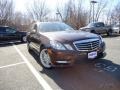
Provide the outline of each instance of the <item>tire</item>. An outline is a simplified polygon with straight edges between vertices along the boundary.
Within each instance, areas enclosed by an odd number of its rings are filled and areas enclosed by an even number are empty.
[[[46,48],[42,47],[40,51],[39,56],[40,63],[43,67],[47,69],[51,69],[52,68],[51,59],[48,53]]]
[[[107,36],[111,36],[111,34],[108,30],[107,35]]]
[[[112,34],[112,30],[110,29],[109,31],[108,29],[107,36],[111,36]]]
[[[99,59],[104,58],[106,55],[107,54],[102,52],[98,54],[100,55],[96,58]]]
[[[27,42],[26,36],[22,36],[21,41],[22,42],[24,43]]]
[[[90,32],[96,34],[95,30],[91,30]]]

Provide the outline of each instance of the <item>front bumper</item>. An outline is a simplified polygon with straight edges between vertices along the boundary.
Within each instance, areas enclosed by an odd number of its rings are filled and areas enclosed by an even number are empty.
[[[99,34],[106,34],[107,32],[108,31],[104,29],[102,30],[96,30],[96,33]]]
[[[78,50],[73,51],[69,51],[65,50],[67,51],[63,51],[52,49],[48,49],[48,52],[52,61],[51,61],[53,66],[62,65],[70,65],[75,64],[73,63],[77,60],[84,60],[88,59],[88,53],[92,52],[94,51],[76,51]],[[101,58],[106,55],[105,54],[104,52],[105,50],[105,44],[104,44],[100,46],[102,47],[96,50],[93,50],[97,52],[97,57],[96,57],[93,59],[97,58]]]

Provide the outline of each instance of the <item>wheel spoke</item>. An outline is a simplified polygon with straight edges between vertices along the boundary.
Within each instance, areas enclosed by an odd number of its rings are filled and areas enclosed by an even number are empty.
[[[51,63],[49,55],[47,52],[47,49],[43,49],[40,54],[40,58],[41,62],[42,63],[44,67],[50,68],[51,67]]]

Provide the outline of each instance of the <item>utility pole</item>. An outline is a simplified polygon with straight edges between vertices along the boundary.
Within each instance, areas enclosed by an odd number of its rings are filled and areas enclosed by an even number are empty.
[[[60,12],[58,12],[56,13],[57,19],[58,21],[59,19],[59,15],[62,22],[62,16]]]
[[[93,10],[91,11],[93,12],[92,19],[93,23],[95,20],[95,12],[94,7],[97,2],[98,1],[93,0],[89,2],[91,3],[90,7],[91,9],[91,5]],[[91,12],[90,11],[90,13],[91,13]]]

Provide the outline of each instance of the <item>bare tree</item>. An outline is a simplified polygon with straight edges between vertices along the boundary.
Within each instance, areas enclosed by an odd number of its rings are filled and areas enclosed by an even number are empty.
[[[28,20],[30,19],[26,17],[28,16],[26,16],[20,12],[15,12],[14,9],[14,4],[13,0],[0,0],[0,25],[4,25],[9,26],[15,28],[17,28],[19,30],[26,30],[28,27],[30,21]]]
[[[47,8],[46,1],[44,0],[34,0],[33,4],[29,7],[28,8],[28,13],[30,17],[34,20],[44,21],[46,17],[49,13],[51,11]]]
[[[73,28],[78,29],[81,27],[85,26],[88,20],[88,16],[87,11],[83,9],[82,5],[82,3],[83,5],[82,0],[76,0],[76,3],[75,0],[69,0],[65,5],[63,8],[59,7],[58,6],[56,12],[57,10],[57,12],[60,16],[63,22],[64,22],[72,26]]]
[[[13,27],[20,31],[27,31],[29,28],[30,23],[32,22],[28,16],[20,12],[15,12],[12,19],[11,24],[12,22],[12,27]]]
[[[98,1],[94,0],[91,0],[90,3],[89,17],[89,22],[94,21],[92,22],[96,21],[100,21],[99,20],[102,14],[103,16],[104,13],[105,8],[106,9],[108,2],[108,0],[96,0]]]
[[[7,25],[11,23],[7,23],[11,21],[13,13],[14,13],[14,11],[13,6],[14,8],[13,1],[11,0],[0,0],[0,25]]]
[[[100,1],[96,4],[98,4],[97,7],[95,17],[95,21],[98,21],[101,14],[105,8],[106,8],[107,4],[108,1],[104,0],[98,0]]]
[[[119,1],[117,5],[116,5],[114,10],[112,11],[111,16],[113,23],[119,23],[120,25],[120,3]]]

